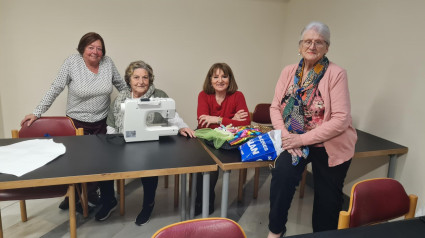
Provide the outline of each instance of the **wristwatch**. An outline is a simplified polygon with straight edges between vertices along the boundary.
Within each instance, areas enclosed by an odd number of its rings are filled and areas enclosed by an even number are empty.
[[[219,117],[217,124],[220,125],[221,125],[222,121],[222,117]]]

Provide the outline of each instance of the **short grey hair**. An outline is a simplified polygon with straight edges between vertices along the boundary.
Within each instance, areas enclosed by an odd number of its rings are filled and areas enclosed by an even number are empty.
[[[320,22],[315,21],[311,22],[307,25],[304,28],[301,33],[301,39],[302,41],[304,33],[309,30],[313,30],[320,34],[324,39],[328,46],[330,45],[330,32],[329,27],[325,24],[321,22]]]
[[[125,72],[124,79],[128,86],[131,88],[130,83],[130,81],[131,77],[135,70],[140,68],[145,70],[148,72],[149,78],[149,84],[152,85],[155,77],[153,73],[153,70],[151,66],[143,61],[139,60],[141,61],[135,61],[130,63]]]

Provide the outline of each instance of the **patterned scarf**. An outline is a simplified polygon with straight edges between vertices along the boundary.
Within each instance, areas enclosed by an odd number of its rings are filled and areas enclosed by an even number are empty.
[[[316,93],[319,83],[326,71],[329,64],[329,61],[325,55],[313,68],[313,69],[309,71],[304,83],[300,82],[302,81],[304,65],[304,59],[301,59],[295,74],[294,81],[294,87],[289,99],[288,99],[282,115],[286,128],[290,133],[297,134],[303,134],[305,131],[304,126],[304,108],[308,108],[312,102]],[[307,158],[310,149],[306,146],[302,146],[301,149],[303,153],[302,158]],[[292,163],[294,166],[299,163],[300,157],[297,156],[292,156]]]

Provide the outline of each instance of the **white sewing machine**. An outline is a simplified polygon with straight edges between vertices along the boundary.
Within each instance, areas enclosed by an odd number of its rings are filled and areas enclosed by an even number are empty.
[[[165,118],[174,118],[175,114],[175,101],[170,98],[150,98],[148,99],[128,99],[123,103],[121,105],[121,110],[124,114],[123,125],[123,133],[126,142],[147,141],[152,140],[159,140],[159,136],[170,135],[177,135],[178,131],[178,126],[151,126],[147,125],[147,117],[150,112],[158,112]]]

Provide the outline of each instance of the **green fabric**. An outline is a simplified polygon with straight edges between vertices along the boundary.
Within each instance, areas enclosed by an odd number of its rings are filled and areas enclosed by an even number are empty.
[[[232,133],[216,130],[214,130],[210,128],[202,128],[204,129],[199,129],[195,131],[195,136],[209,141],[213,141],[214,145],[215,148],[218,149],[228,140],[233,138],[234,137]]]

